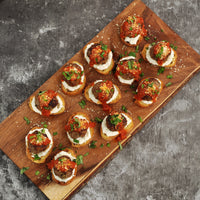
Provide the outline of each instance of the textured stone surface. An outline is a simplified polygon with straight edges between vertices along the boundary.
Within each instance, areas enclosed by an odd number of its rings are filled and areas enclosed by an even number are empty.
[[[89,181],[87,185],[71,199],[96,199],[100,200],[107,199],[160,200],[200,200],[200,158],[199,154],[200,138],[200,74],[197,74],[141,131],[137,133],[130,143],[99,173]],[[51,76],[71,57],[79,50],[132,1],[130,0],[79,0],[61,0],[57,1],[49,0],[40,1],[36,0],[19,1],[15,0],[0,1],[0,122],[4,119],[44,82]],[[200,52],[200,4],[199,0],[150,0],[143,0],[147,5],[198,52]],[[0,199],[5,200],[27,199],[32,200],[38,199],[43,200],[47,199],[39,189],[25,176],[19,174],[19,170],[4,153],[0,151]]]

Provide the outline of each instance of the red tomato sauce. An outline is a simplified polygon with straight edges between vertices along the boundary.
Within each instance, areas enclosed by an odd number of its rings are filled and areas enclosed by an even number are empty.
[[[140,34],[142,36],[146,36],[147,34],[147,30],[146,30],[144,25],[144,21],[142,17],[138,17],[132,16],[134,17],[129,16],[126,21],[122,24],[121,30],[120,37],[124,39],[125,37],[129,37],[133,38]]]

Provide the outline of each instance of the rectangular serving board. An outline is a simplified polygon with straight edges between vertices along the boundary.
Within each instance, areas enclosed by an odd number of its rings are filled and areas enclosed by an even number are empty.
[[[79,148],[71,148],[76,151],[78,155],[89,152],[89,155],[84,157],[84,164],[78,166],[78,170],[77,177],[68,186],[62,186],[46,179],[49,172],[45,164],[34,164],[25,156],[25,137],[31,128],[38,125],[42,126],[41,122],[47,122],[50,133],[58,132],[58,135],[54,136],[54,146],[57,147],[51,154],[47,161],[48,163],[59,150],[59,146],[62,142],[62,147],[71,147],[65,133],[64,127],[69,116],[75,112],[82,111],[86,113],[93,119],[96,117],[103,118],[106,114],[102,111],[102,107],[86,101],[86,107],[82,110],[78,103],[84,98],[83,94],[75,96],[68,96],[63,94],[66,104],[66,110],[63,114],[46,118],[39,115],[30,110],[28,106],[28,99],[24,102],[9,116],[0,124],[0,147],[3,151],[19,168],[27,166],[31,167],[25,173],[40,190],[50,199],[57,200],[69,198],[73,193],[79,189],[100,169],[105,165],[105,163],[113,158],[114,153],[118,151],[119,147],[117,142],[111,141],[109,149],[106,145],[107,142],[102,139],[100,135],[100,125],[95,126],[95,132],[93,140],[97,140],[95,149],[91,149],[87,146]],[[140,64],[144,73],[144,78],[149,76],[158,77],[166,84],[169,80],[165,75],[172,74],[174,78],[170,80],[173,84],[169,87],[165,87],[159,97],[157,102],[148,108],[141,108],[135,105],[133,101],[133,96],[132,89],[128,86],[121,85],[112,75],[100,75],[94,69],[90,68],[84,59],[82,49],[67,62],[74,61],[78,61],[84,65],[87,81],[87,85],[97,79],[109,79],[119,86],[122,94],[121,100],[116,104],[112,106],[114,110],[120,111],[122,105],[126,106],[134,121],[134,128],[125,140],[121,142],[123,145],[127,143],[137,131],[141,129],[180,89],[184,85],[200,70],[200,55],[196,52],[182,39],[172,30],[153,12],[140,0],[135,0],[113,20],[97,35],[89,42],[98,41],[102,41],[110,47],[111,49],[120,54],[127,52],[135,51],[135,48],[127,47],[120,41],[119,34],[119,28],[124,19],[128,16],[136,14],[144,18],[145,25],[148,31],[149,41],[143,41],[139,46],[139,53],[145,44],[155,42],[153,37],[157,37],[157,41],[166,40],[178,47],[177,51],[178,57],[175,68],[165,70],[164,74],[157,75],[158,68],[152,66],[144,61]],[[42,90],[51,89],[62,93],[60,87],[61,74],[63,67],[58,71],[39,88],[34,94]],[[23,118],[24,116],[28,117],[31,121],[30,125],[27,125]],[[43,177],[34,175],[38,169]],[[143,119],[142,124],[138,119],[138,115]],[[141,57],[137,52],[137,60]],[[101,144],[105,144],[103,148],[99,148]]]

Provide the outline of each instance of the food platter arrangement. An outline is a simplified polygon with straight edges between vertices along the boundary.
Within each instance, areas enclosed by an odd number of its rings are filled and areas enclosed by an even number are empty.
[[[123,149],[123,145],[127,143],[137,131],[143,127],[178,91],[200,68],[200,56],[147,7],[139,0],[133,2],[112,21],[82,49],[65,64],[48,80],[36,91],[0,125],[2,132],[0,136],[0,147],[21,169],[21,173],[25,173],[44,193],[49,199],[66,199],[86,182],[99,169],[112,158],[115,152]],[[2,134],[5,129],[6,133]]]

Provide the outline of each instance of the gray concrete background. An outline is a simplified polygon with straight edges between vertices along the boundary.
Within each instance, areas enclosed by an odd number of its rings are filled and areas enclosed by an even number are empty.
[[[159,200],[200,200],[200,194],[200,108],[200,72],[147,124],[117,156],[80,191],[71,199],[93,199],[104,200],[108,199]],[[51,0],[28,0],[24,1],[16,0],[5,0],[0,2],[0,121],[2,121],[52,75],[70,58],[78,51],[131,2],[131,0],[61,0],[57,1]],[[200,49],[200,0],[143,0],[147,5],[176,32],[199,53]],[[18,167],[0,150],[0,200],[26,200],[44,200],[48,198],[24,175],[20,175]]]

